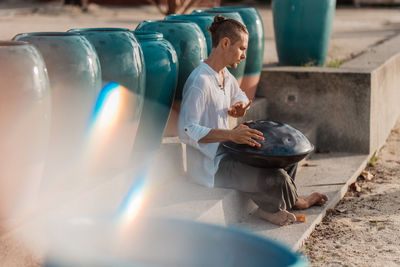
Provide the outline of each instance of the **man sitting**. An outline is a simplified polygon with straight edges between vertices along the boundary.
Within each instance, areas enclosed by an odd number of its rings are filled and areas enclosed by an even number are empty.
[[[265,140],[261,132],[242,124],[233,129],[229,129],[228,122],[228,116],[243,117],[251,103],[240,88],[235,78],[229,72],[225,66],[235,68],[246,57],[245,52],[248,45],[248,32],[245,26],[238,21],[217,15],[209,28],[212,38],[212,50],[208,58],[193,71],[185,83],[181,108],[178,124],[178,130],[180,139],[187,144],[187,161],[189,177],[197,183],[210,187],[219,187],[235,189],[247,194],[259,207],[258,213],[260,217],[278,225],[286,225],[296,221],[296,216],[287,210],[294,209],[305,209],[315,205],[323,205],[328,200],[327,196],[319,193],[314,193],[304,199],[298,196],[294,181],[297,165],[291,166],[285,169],[259,168],[242,163],[223,151],[218,143],[228,141],[258,147],[262,146],[256,140]]]

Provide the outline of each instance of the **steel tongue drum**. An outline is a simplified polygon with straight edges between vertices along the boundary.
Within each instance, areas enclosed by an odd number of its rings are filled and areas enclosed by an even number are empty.
[[[254,166],[264,168],[283,168],[295,164],[301,160],[314,150],[314,146],[310,142],[305,135],[295,128],[289,125],[284,123],[266,120],[258,120],[244,123],[246,125],[263,133],[264,141],[257,140],[261,145],[261,147],[253,147],[243,144],[237,144],[233,142],[224,142],[222,144],[226,151],[236,158],[244,163]]]

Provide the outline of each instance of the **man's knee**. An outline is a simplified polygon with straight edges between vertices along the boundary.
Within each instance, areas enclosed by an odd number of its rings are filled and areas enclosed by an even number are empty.
[[[259,183],[260,187],[267,190],[269,189],[275,188],[276,190],[280,190],[280,189],[285,187],[288,182],[289,176],[285,170],[278,168],[271,168],[269,169],[265,169],[260,175],[259,179]]]

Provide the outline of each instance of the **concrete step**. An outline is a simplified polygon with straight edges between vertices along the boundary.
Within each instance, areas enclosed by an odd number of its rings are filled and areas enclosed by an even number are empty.
[[[298,211],[294,213],[305,214],[307,218],[307,223],[298,223],[284,227],[279,227],[263,220],[254,215],[256,207],[251,201],[236,191],[225,189],[210,189],[187,182],[184,176],[163,188],[163,192],[152,200],[147,207],[147,212],[154,215],[181,218],[226,226],[230,226],[245,229],[259,235],[274,239],[287,245],[296,251],[313,230],[316,224],[320,223],[328,208],[332,208],[338,203],[345,193],[349,184],[355,180],[367,163],[368,155],[338,153],[320,154],[316,153],[307,160],[308,167],[304,167],[299,171],[296,179],[299,195],[307,195],[316,191],[329,195],[329,202],[323,207],[314,207],[304,211]]]
[[[369,156],[367,155],[339,153],[333,153],[323,154],[315,153],[307,161],[308,167],[304,167],[299,170],[296,179],[296,183],[298,190],[299,196],[305,196],[317,191],[328,195],[329,199],[328,203],[322,207],[313,207],[307,210],[301,211],[296,211],[293,213],[306,215],[306,223],[296,223],[292,225],[281,227],[271,224],[257,217],[253,212],[240,222],[232,224],[232,226],[248,230],[256,234],[276,240],[285,244],[294,250],[298,250],[302,245],[305,240],[312,232],[317,224],[321,222],[328,209],[333,209],[343,197],[346,192],[349,185],[355,181],[368,162]]]
[[[329,195],[329,202],[323,207],[314,207],[304,211],[296,211],[295,213],[304,214],[307,218],[307,223],[298,223],[284,227],[278,227],[255,216],[256,205],[246,197],[234,190],[214,188],[210,189],[188,182],[184,176],[174,180],[163,187],[159,193],[153,194],[152,200],[147,203],[145,213],[153,215],[187,219],[226,226],[238,227],[284,243],[295,250],[299,248],[315,227],[323,218],[327,209],[333,208],[340,200],[347,190],[349,184],[355,181],[368,161],[368,155],[341,153],[329,153],[325,154],[315,153],[307,161],[307,166],[299,169],[296,180],[299,195],[304,196],[316,191]]]
[[[158,216],[163,216],[179,218],[205,222],[226,226],[243,220],[250,212],[254,210],[255,206],[249,199],[238,192],[230,189],[214,188],[212,189],[192,183],[184,176],[174,180],[160,188],[159,193],[152,194],[152,199],[146,205],[146,214]]]

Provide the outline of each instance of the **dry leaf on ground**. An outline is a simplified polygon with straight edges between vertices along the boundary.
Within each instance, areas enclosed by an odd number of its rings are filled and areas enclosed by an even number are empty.
[[[351,190],[357,192],[361,192],[361,188],[357,182],[355,182],[351,184],[350,187]]]

